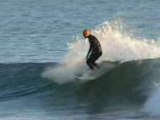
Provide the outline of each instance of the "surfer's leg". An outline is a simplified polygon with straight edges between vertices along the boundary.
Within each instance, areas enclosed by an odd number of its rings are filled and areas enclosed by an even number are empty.
[[[87,64],[90,68],[91,69],[93,70],[94,68],[94,60],[95,56],[92,52],[91,54],[87,60],[86,62]]]
[[[93,58],[92,59],[92,63],[95,67],[100,68],[96,62],[96,60],[103,54],[101,52],[99,53],[94,54]]]
[[[87,61],[86,61],[88,66],[92,69],[94,69],[94,67],[100,68],[97,63],[94,62],[102,55],[102,52],[92,52],[90,56]]]
[[[89,68],[93,70],[94,68],[90,58],[86,61],[86,62],[89,67]]]

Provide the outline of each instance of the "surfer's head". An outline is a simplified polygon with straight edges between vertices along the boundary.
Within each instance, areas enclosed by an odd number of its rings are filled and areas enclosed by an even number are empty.
[[[91,31],[87,29],[86,28],[83,32],[83,34],[84,38],[88,38],[91,34]]]

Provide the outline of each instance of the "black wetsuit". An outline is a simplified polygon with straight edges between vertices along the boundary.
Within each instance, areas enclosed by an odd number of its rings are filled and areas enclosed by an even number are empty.
[[[98,65],[94,62],[102,55],[102,51],[101,46],[98,40],[95,36],[91,35],[87,38],[89,39],[90,46],[87,56],[87,61],[86,62],[88,66],[92,69],[94,69],[95,65],[96,66]],[[90,53],[90,57],[89,55]]]

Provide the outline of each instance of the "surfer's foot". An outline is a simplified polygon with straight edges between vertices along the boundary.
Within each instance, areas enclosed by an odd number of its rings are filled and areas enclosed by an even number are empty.
[[[92,68],[89,69],[93,71],[94,71],[94,67]]]
[[[94,66],[99,69],[100,69],[100,66],[96,63],[95,62]]]

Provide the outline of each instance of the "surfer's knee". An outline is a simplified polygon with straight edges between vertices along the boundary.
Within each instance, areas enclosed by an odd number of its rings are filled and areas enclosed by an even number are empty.
[[[102,54],[102,52],[100,52],[99,55],[100,57]]]
[[[85,62],[89,65],[90,65],[90,61],[89,59]]]
[[[85,62],[89,65],[90,65],[94,63],[93,60],[89,59]]]

